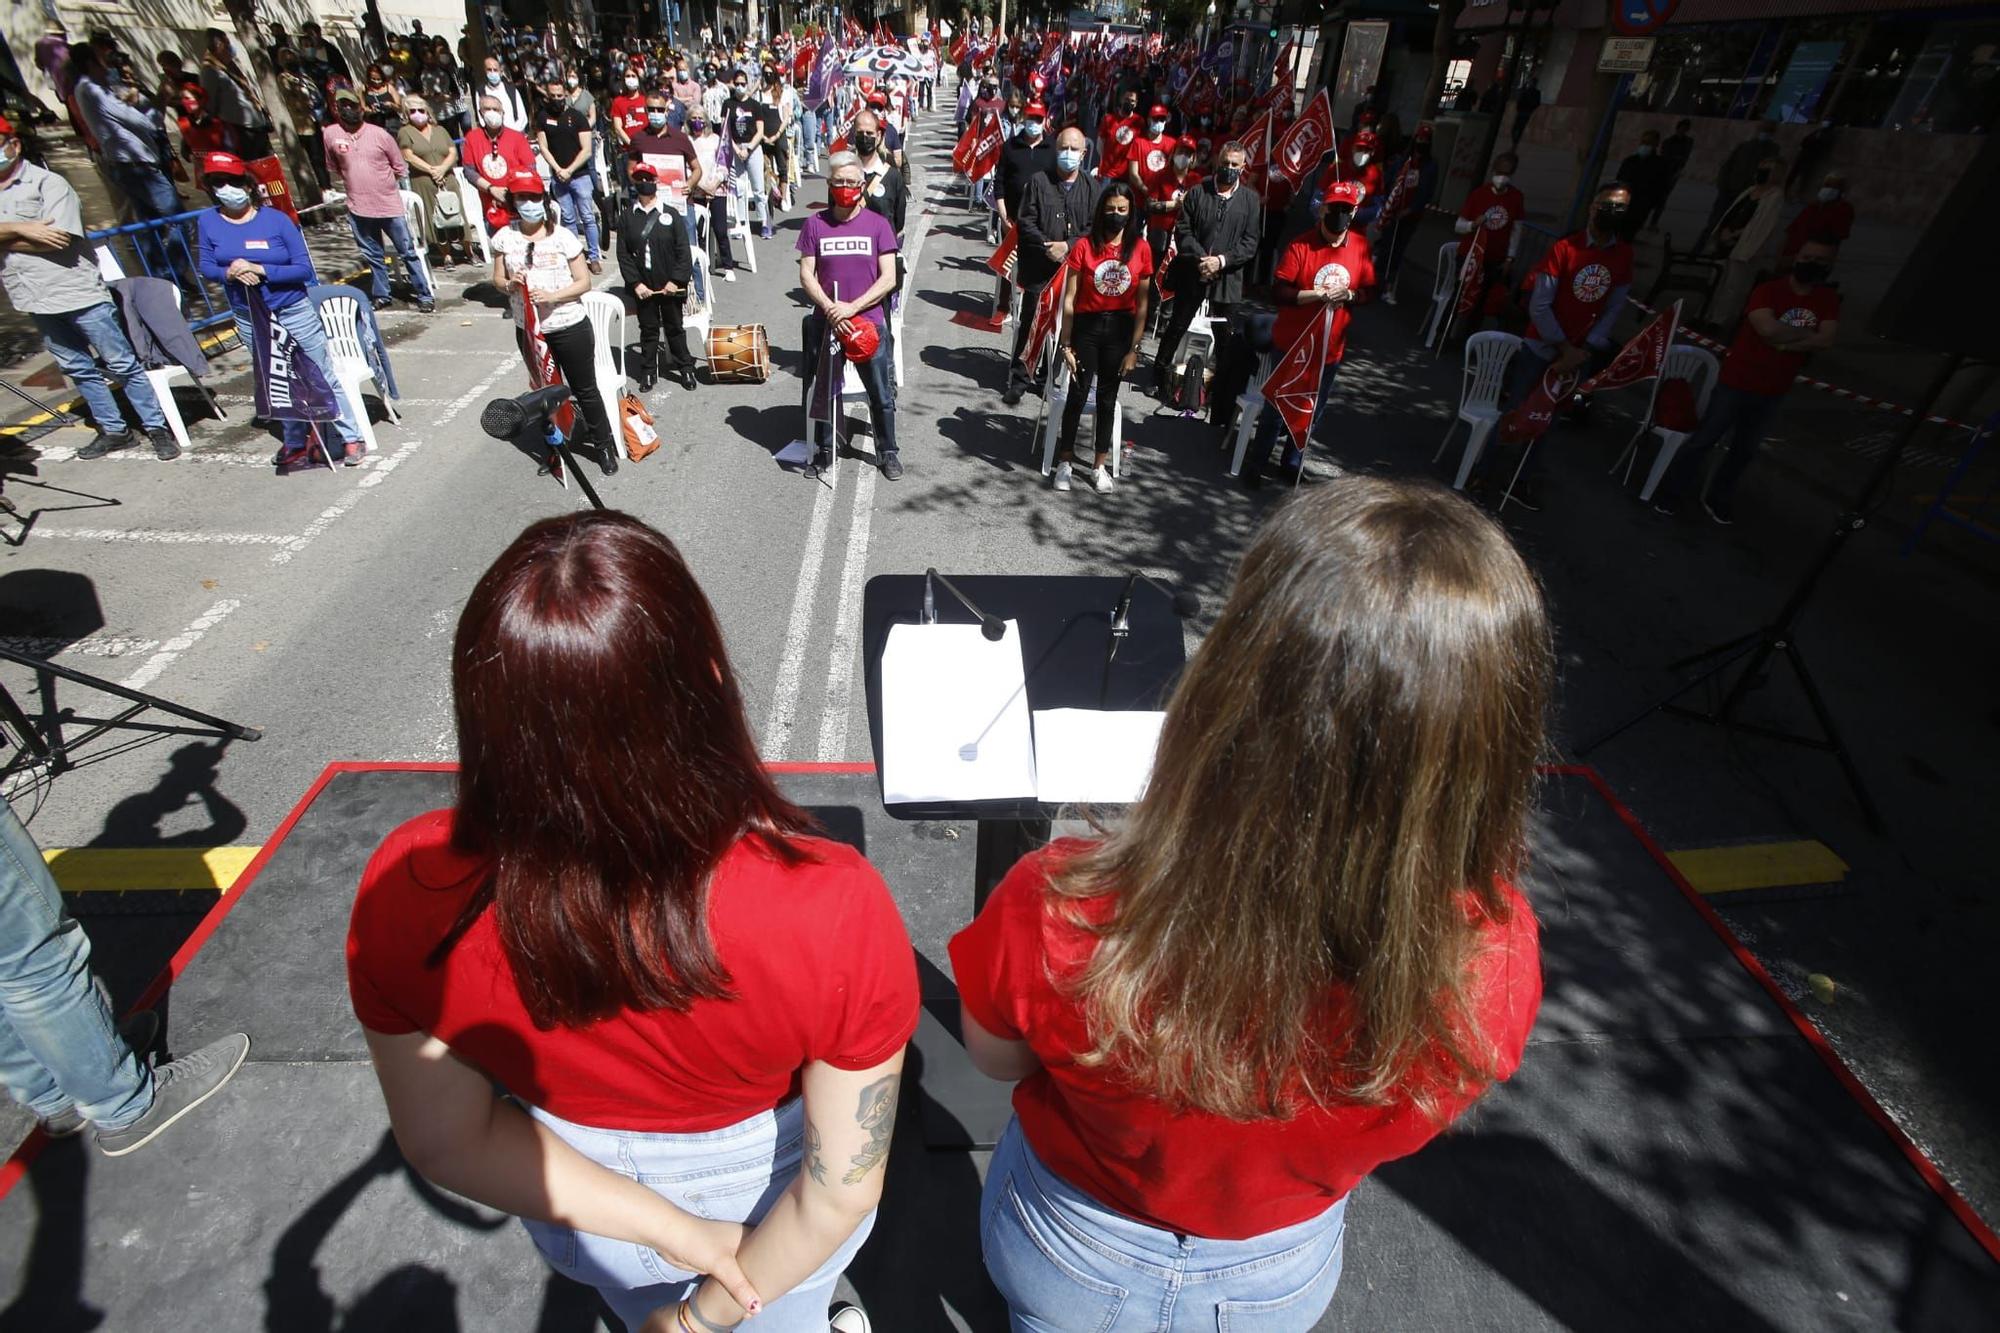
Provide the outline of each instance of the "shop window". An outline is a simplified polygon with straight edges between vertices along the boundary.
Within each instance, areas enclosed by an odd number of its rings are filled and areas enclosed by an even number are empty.
[[[1912,58],[1897,95],[1882,121],[1882,128],[1925,130],[1946,133],[1984,132],[1990,128],[2000,103],[2000,21],[1938,22]]]
[[[1660,32],[1648,72],[1635,77],[1629,96],[1631,104],[1649,111],[1691,116],[1726,116],[1736,102],[1758,52],[1767,24],[1749,23],[1672,29]]]

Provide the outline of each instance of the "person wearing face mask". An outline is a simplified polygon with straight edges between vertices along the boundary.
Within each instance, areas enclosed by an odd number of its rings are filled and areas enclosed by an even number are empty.
[[[1097,173],[1102,180],[1121,181],[1127,178],[1128,159],[1132,146],[1145,128],[1145,123],[1139,114],[1137,91],[1128,88],[1118,95],[1112,108],[1101,117],[1097,131],[1098,162]]]
[[[1188,192],[1199,184],[1203,173],[1195,166],[1195,151],[1191,142],[1184,138],[1175,142],[1163,169],[1147,175],[1144,180],[1143,211],[1147,239],[1155,260],[1155,303],[1170,299],[1171,288],[1166,285],[1164,271],[1171,254],[1173,233],[1178,223],[1180,205]]]
[[[621,188],[628,183],[629,151],[633,135],[645,128],[647,95],[642,91],[642,76],[636,65],[621,70],[618,81],[619,85],[609,104],[608,129],[617,151],[613,154],[613,169]]]
[[[1725,455],[1700,499],[1704,511],[1716,524],[1727,525],[1735,520],[1735,490],[1752,462],[1784,398],[1812,352],[1832,347],[1838,332],[1841,298],[1826,282],[1839,246],[1831,236],[1817,236],[1803,242],[1788,273],[1759,285],[1747,301],[1748,310],[1722,363],[1719,378],[1700,423],[1678,453],[1655,494],[1654,509],[1671,516],[1682,510],[1707,473],[1709,451],[1726,440]]]
[[[729,235],[726,175],[718,165],[718,154],[722,141],[715,125],[705,119],[705,111],[690,118],[686,129],[696,157],[690,167],[690,213],[701,209],[707,222],[697,238],[711,254],[714,270],[726,282],[735,282],[735,268]]]
[[[351,89],[340,89],[335,96],[336,122],[323,133],[329,175],[347,195],[349,224],[372,275],[371,293],[376,310],[390,305],[392,298],[384,251],[384,236],[395,245],[422,314],[435,312],[433,295],[405,220],[400,192],[405,186],[410,169],[396,143],[381,127],[364,121],[359,96]]]
[[[1847,197],[1847,183],[1844,175],[1838,171],[1826,173],[1813,200],[1805,205],[1787,226],[1779,255],[1779,271],[1788,267],[1807,240],[1816,237],[1831,237],[1836,244],[1843,244],[1851,236],[1855,218],[1855,208]]]
[[[874,356],[855,364],[867,394],[882,476],[894,482],[904,474],[895,435],[896,413],[892,336],[887,303],[896,286],[899,242],[887,220],[863,207],[864,177],[859,163],[850,153],[836,153],[830,160],[828,208],[806,218],[797,246],[801,283],[812,308],[802,320],[804,399],[811,420],[812,386],[821,369],[840,376],[839,350],[828,350],[830,336],[851,321],[866,320],[874,324],[879,344]],[[807,475],[816,476],[836,465],[831,421],[812,421],[816,451]]]
[[[867,94],[866,109],[874,114],[880,127],[883,154],[900,170],[908,171],[907,163],[903,153],[903,138],[890,116],[890,98],[886,91],[877,89]]]
[[[566,96],[566,105],[584,117],[587,123],[596,120],[596,101],[592,93],[582,85],[578,74],[572,70],[564,75],[563,85]]]
[[[421,96],[409,95],[404,102],[404,124],[397,137],[397,146],[409,168],[409,187],[424,201],[421,242],[430,254],[434,267],[447,266],[453,261],[442,245],[444,219],[440,217],[438,203],[440,187],[456,193],[453,176],[460,162],[451,135],[432,117],[430,104]],[[470,263],[469,244],[460,214],[456,238]]]
[[[705,84],[702,96],[702,108],[705,120],[720,134],[723,126],[723,106],[731,95],[731,87],[718,67],[710,66],[705,74]]]
[[[676,63],[670,86],[671,100],[670,117],[676,128],[685,128],[687,120],[702,110],[702,85],[694,75],[688,60],[683,56]],[[812,163],[815,168],[817,164],[815,156]]]
[[[240,347],[251,348],[249,287],[260,287],[270,316],[290,334],[303,354],[319,368],[333,392],[339,415],[334,422],[320,424],[329,451],[352,467],[366,455],[366,445],[357,426],[359,403],[349,402],[334,372],[322,323],[308,290],[317,282],[316,270],[299,225],[278,208],[258,207],[247,168],[235,156],[216,152],[202,162],[203,179],[217,204],[196,219],[199,263],[203,274],[223,288],[230,302]],[[307,422],[284,421],[284,446],[273,461],[281,473],[314,465],[314,448]]]
[[[766,190],[764,146],[767,140],[763,106],[752,93],[747,74],[738,70],[731,80],[731,94],[722,106],[722,132],[727,136],[735,161],[738,204],[744,211],[747,222],[752,203],[761,225],[762,239],[771,239],[773,232],[770,202]]]
[[[1174,355],[1198,308],[1206,301],[1211,319],[1227,319],[1243,296],[1245,272],[1256,257],[1263,226],[1262,203],[1255,191],[1242,182],[1248,151],[1234,139],[1217,150],[1215,171],[1183,197],[1175,229],[1176,261],[1166,284],[1175,292],[1174,309],[1161,334],[1155,358],[1161,400],[1173,399],[1180,389],[1174,378]],[[1215,365],[1225,364],[1229,348],[1229,324],[1215,324]]]
[[[1597,191],[1585,230],[1553,243],[1529,278],[1529,326],[1519,351],[1509,360],[1498,408],[1503,414],[1525,401],[1550,368],[1587,375],[1616,355],[1611,333],[1627,299],[1633,271],[1632,245],[1620,238],[1632,197],[1623,182],[1611,181]],[[1548,449],[1529,448],[1511,497],[1532,511],[1542,508],[1541,472]],[[1474,488],[1484,490],[1516,470],[1515,450],[1496,438],[1476,465]]]
[[[1025,386],[1036,382],[1036,369],[1023,363],[1034,310],[1046,285],[1057,277],[1073,243],[1090,230],[1105,183],[1082,172],[1087,142],[1082,129],[1071,125],[1057,135],[1053,164],[1029,180],[1023,192],[1017,222],[1016,279],[1022,290],[1022,319],[1018,319],[1003,400],[1009,406],[1019,403]]]
[[[1001,124],[1003,143],[1012,141],[1021,133],[1026,97],[1017,89],[1010,89],[1007,94]]]
[[[495,98],[503,114],[502,124],[506,128],[526,133],[530,123],[532,109],[529,100],[518,87],[507,81],[500,60],[490,55],[483,62],[482,78],[477,90],[481,98]]]
[[[691,247],[681,218],[667,203],[652,165],[639,161],[631,169],[633,201],[617,227],[619,272],[636,303],[641,333],[637,380],[642,395],[654,388],[656,374],[675,381],[687,390],[695,390],[694,365],[684,333],[683,314],[693,270]],[[659,359],[663,331],[666,343],[667,361]]]
[[[1363,128],[1351,137],[1348,148],[1348,167],[1339,173],[1340,178],[1355,180],[1363,186],[1364,198],[1357,212],[1356,222],[1364,228],[1374,223],[1385,201],[1386,187],[1385,173],[1380,158],[1380,140],[1375,130]]]
[[[563,226],[585,238],[589,271],[594,275],[602,272],[591,165],[593,135],[588,120],[568,105],[564,85],[560,79],[550,79],[545,87],[545,95],[535,125],[537,149],[546,169],[550,192],[561,211]]]
[[[1056,147],[1046,132],[1047,108],[1037,100],[1021,107],[1014,133],[1003,141],[999,163],[995,172],[997,196],[996,202],[1001,233],[1018,221],[1026,188],[1031,180],[1048,172],[1056,165]],[[1011,298],[1012,284],[1003,277],[999,282],[998,308],[1005,310]]]
[[[1726,260],[1725,269],[1707,311],[1708,322],[1718,329],[1726,329],[1734,323],[1751,288],[1769,242],[1778,234],[1783,210],[1783,160],[1768,159],[1759,163],[1752,182],[1723,215],[1710,237],[1712,252]]]
[[[1177,139],[1167,133],[1168,111],[1163,104],[1155,104],[1150,107],[1142,133],[1135,136],[1128,148],[1125,180],[1143,206],[1149,195],[1149,180],[1166,171],[1170,158],[1176,149]]]
[[[1632,188],[1633,206],[1627,218],[1625,240],[1635,240],[1645,219],[1655,215],[1663,205],[1665,195],[1671,185],[1672,167],[1661,151],[1661,137],[1657,130],[1647,130],[1642,134],[1639,144],[1620,164],[1617,176]]]
[[[1128,185],[1114,181],[1102,187],[1089,230],[1069,247],[1063,266],[1064,291],[1057,348],[1070,377],[1062,419],[1053,489],[1071,489],[1072,457],[1084,406],[1094,384],[1096,395],[1092,488],[1102,495],[1114,488],[1110,468],[1120,385],[1136,366],[1145,329],[1153,265],[1151,249],[1134,214],[1135,195]]]
[[[1518,251],[1522,230],[1518,225],[1525,215],[1525,196],[1512,179],[1519,162],[1512,152],[1504,152],[1495,156],[1489,178],[1469,193],[1453,226],[1460,239],[1457,254],[1461,262],[1475,232],[1483,232],[1483,261],[1479,293],[1474,298],[1475,319],[1471,325],[1454,331],[1468,335],[1473,332],[1493,290],[1507,290],[1507,277]]]
[[[1431,152],[1433,129],[1428,122],[1419,125],[1406,152],[1384,176],[1388,183],[1382,208],[1369,235],[1371,244],[1379,245],[1382,262],[1379,267],[1381,296],[1386,305],[1397,305],[1395,286],[1404,255],[1417,232],[1436,193],[1439,168]]]
[[[532,170],[516,174],[508,183],[514,222],[491,235],[493,285],[507,293],[524,361],[534,355],[527,334],[525,300],[532,298],[539,331],[577,403],[577,445],[597,444],[602,471],[607,475],[617,472],[621,438],[614,431],[595,377],[595,337],[581,297],[593,286],[581,239],[561,224],[541,177]]]
[[[231,127],[233,145],[248,159],[270,155],[270,121],[244,68],[237,60],[230,37],[220,29],[208,28],[199,79],[211,107],[220,119]]]
[[[382,127],[393,139],[401,128],[401,99],[403,92],[399,79],[393,80],[382,65],[374,64],[367,68],[361,93],[364,119],[369,123]]]
[[[1757,183],[1757,174],[1760,167],[1779,158],[1781,154],[1775,140],[1776,123],[1766,120],[1757,123],[1752,138],[1738,145],[1728,154],[1716,176],[1716,193],[1710,213],[1695,244],[1695,250],[1700,251],[1729,211],[1748,188]]]
[[[479,124],[465,135],[462,154],[465,178],[474,186],[480,196],[485,223],[489,232],[497,231],[509,223],[508,184],[519,173],[535,171],[534,149],[523,133],[505,125],[501,99],[495,96],[481,96],[478,100]]]
[[[1349,180],[1332,183],[1317,208],[1314,228],[1289,242],[1275,268],[1272,296],[1279,310],[1272,335],[1274,352],[1281,358],[1316,321],[1329,320],[1324,359],[1308,440],[1318,434],[1329,407],[1339,365],[1344,358],[1353,305],[1371,300],[1378,286],[1370,242],[1353,220],[1363,195],[1359,183]],[[1284,424],[1281,413],[1265,404],[1240,474],[1243,485],[1254,488],[1261,485],[1263,468]],[[1304,455],[1287,431],[1282,467],[1295,484],[1303,472]]]
[[[864,173],[864,203],[867,208],[888,220],[900,238],[906,223],[908,189],[902,173],[888,158],[882,136],[883,127],[878,116],[865,110],[856,117],[851,129],[852,150]]]

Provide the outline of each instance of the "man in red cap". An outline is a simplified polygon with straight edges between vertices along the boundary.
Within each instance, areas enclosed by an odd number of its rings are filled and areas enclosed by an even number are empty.
[[[1174,137],[1166,133],[1168,114],[1165,105],[1155,104],[1150,108],[1143,133],[1136,135],[1128,147],[1126,180],[1133,188],[1138,199],[1144,201],[1147,197],[1149,179],[1166,170],[1176,142]]]
[[[660,188],[656,168],[644,160],[631,163],[629,175],[634,199],[616,229],[619,271],[635,301],[641,333],[637,377],[640,393],[650,392],[660,372],[690,391],[696,388],[691,355],[684,334],[683,313],[693,271],[690,241],[678,214],[669,206]],[[660,343],[664,331],[669,365],[660,363]]]
[[[1279,259],[1274,276],[1273,296],[1279,310],[1273,334],[1274,361],[1280,361],[1315,321],[1326,319],[1329,306],[1332,312],[1310,435],[1317,430],[1330,402],[1337,368],[1344,355],[1352,304],[1372,299],[1377,282],[1369,241],[1352,222],[1362,199],[1362,186],[1348,179],[1331,184],[1317,209],[1314,228],[1292,240]],[[1261,485],[1262,470],[1283,423],[1280,412],[1266,404],[1240,475],[1246,487]],[[1283,465],[1296,481],[1305,457],[1294,441],[1288,440]]]
[[[1364,197],[1357,211],[1357,220],[1364,228],[1374,221],[1384,201],[1384,172],[1379,160],[1380,144],[1377,134],[1372,129],[1363,129],[1352,136],[1348,144],[1348,163],[1339,174],[1341,178],[1355,180],[1363,187]]]
[[[1144,127],[1138,112],[1138,95],[1136,90],[1128,88],[1118,95],[1114,111],[1108,112],[1102,117],[1098,129],[1099,160],[1096,174],[1105,181],[1121,181],[1125,179],[1130,148]]]

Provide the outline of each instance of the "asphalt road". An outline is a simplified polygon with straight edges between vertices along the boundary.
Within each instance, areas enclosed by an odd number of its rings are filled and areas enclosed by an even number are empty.
[[[482,404],[527,387],[503,312],[462,292],[465,273],[446,276],[438,315],[386,318],[405,407],[401,424],[377,422],[380,451],[361,469],[274,478],[269,437],[247,427],[249,383],[240,357],[224,365],[231,422],[197,424],[197,451],[170,465],[139,457],[80,463],[67,456],[85,436],[52,436],[4,461],[29,531],[0,552],[0,635],[70,664],[266,730],[259,743],[99,746],[80,768],[14,796],[43,845],[130,844],[135,832],[194,845],[262,841],[329,761],[452,759],[447,653],[457,611],[477,575],[525,524],[581,503],[477,429]],[[718,323],[764,323],[779,367],[772,383],[656,392],[664,449],[599,484],[608,501],[657,525],[682,547],[720,613],[766,756],[774,760],[852,760],[869,756],[858,638],[861,588],[876,573],[1109,573],[1141,568],[1200,593],[1207,626],[1248,536],[1279,495],[1238,489],[1207,431],[1127,390],[1128,475],[1112,495],[1051,492],[1028,455],[1034,402],[1002,407],[1003,338],[953,320],[984,313],[991,289],[982,226],[943,190],[950,133],[919,128],[899,432],[908,475],[892,484],[850,458],[832,487],[781,469],[771,455],[804,432],[796,378],[800,302],[792,254],[803,207],[756,249],[762,272],[719,287]],[[1828,759],[1655,720],[1592,757],[1669,847],[1820,837],[1855,867],[1836,897],[1729,909],[1734,922],[1880,1096],[1990,1218],[2000,1212],[2000,1151],[1991,1132],[2000,1090],[1988,1050],[1995,1003],[1985,978],[2000,930],[1990,859],[1993,647],[2000,641],[1991,559],[1945,539],[1924,559],[1898,561],[1893,534],[1861,536],[1803,627],[1819,680],[1888,819],[1886,837],[1869,829]],[[1630,503],[1604,471],[1629,432],[1630,404],[1610,403],[1589,430],[1558,432],[1548,512],[1506,516],[1550,589],[1565,669],[1557,748],[1597,732],[1669,683],[1666,660],[1760,622],[1828,526],[1859,440],[1883,423],[1808,401],[1791,409],[1731,531],[1662,519]],[[1331,454],[1345,467],[1428,474],[1456,392],[1456,370],[1415,345],[1425,274],[1410,275],[1401,307],[1368,309],[1357,321]],[[1785,681],[1756,698],[1762,714],[1798,726],[1797,696]],[[1830,1004],[1807,992],[1807,974],[1830,973],[1842,988]],[[211,768],[213,800],[188,798]]]

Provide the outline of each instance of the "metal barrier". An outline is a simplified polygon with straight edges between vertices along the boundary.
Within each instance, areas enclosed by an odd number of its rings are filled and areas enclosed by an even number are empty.
[[[199,331],[224,325],[233,327],[233,314],[220,286],[202,277],[193,247],[194,220],[205,210],[194,210],[165,217],[88,232],[84,240],[93,250],[101,274],[108,283],[131,276],[153,276],[176,282],[183,294],[183,311],[191,328]]]

